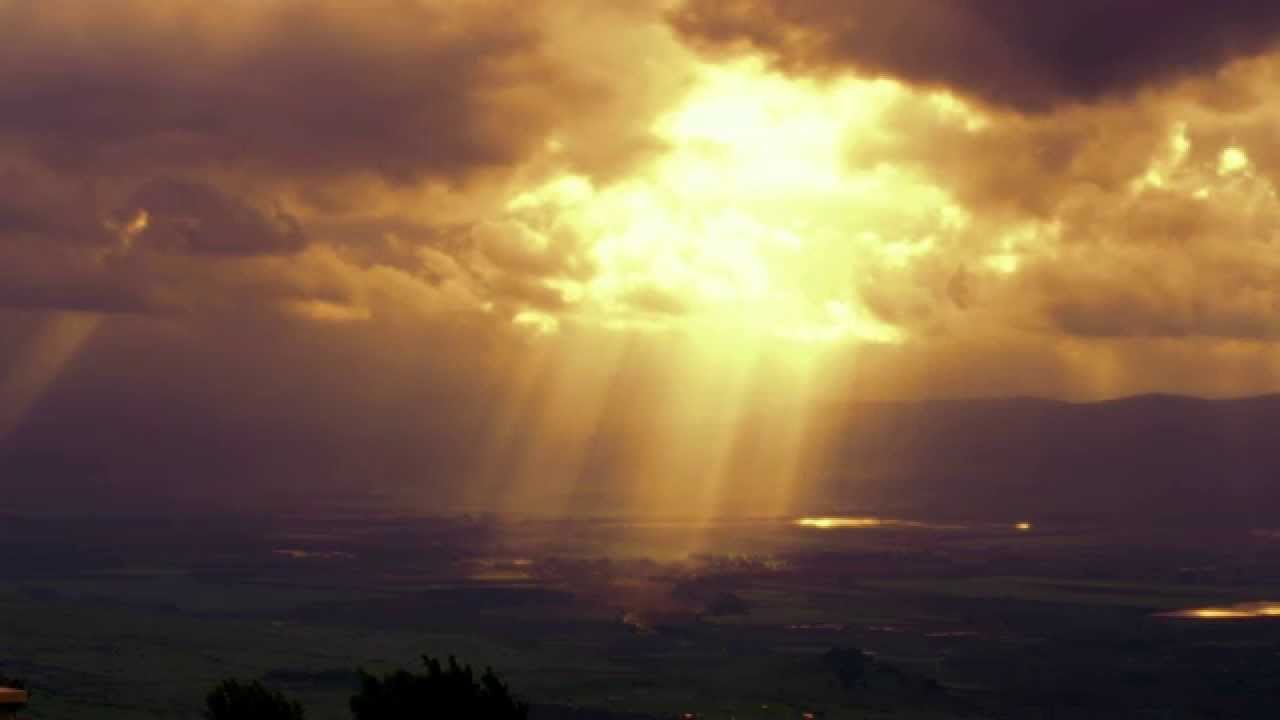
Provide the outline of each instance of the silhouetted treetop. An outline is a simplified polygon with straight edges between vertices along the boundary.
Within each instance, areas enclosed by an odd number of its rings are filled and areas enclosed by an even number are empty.
[[[211,720],[303,720],[304,714],[302,706],[296,701],[288,698],[278,691],[268,689],[259,682],[244,683],[231,679],[221,681],[209,694],[206,700],[206,719]]]
[[[461,666],[451,656],[446,667],[432,657],[424,656],[425,674],[417,674],[399,670],[379,678],[363,671],[359,672],[360,690],[349,702],[355,720],[420,720],[474,717],[489,720],[526,720],[528,713],[528,706],[514,699],[505,684],[488,668],[477,681],[470,666]]]

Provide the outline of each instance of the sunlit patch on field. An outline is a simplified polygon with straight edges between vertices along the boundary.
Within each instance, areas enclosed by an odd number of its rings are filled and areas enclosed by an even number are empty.
[[[1280,602],[1251,602],[1225,606],[1184,609],[1159,614],[1160,617],[1178,618],[1196,620],[1239,620],[1280,618]]]

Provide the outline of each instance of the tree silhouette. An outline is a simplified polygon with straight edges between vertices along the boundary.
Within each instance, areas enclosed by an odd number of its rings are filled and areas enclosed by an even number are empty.
[[[206,700],[208,720],[304,720],[303,708],[297,701],[289,699],[280,692],[266,688],[260,682],[242,683],[233,679],[227,679],[219,683],[208,695]]]
[[[359,670],[360,690],[349,702],[355,720],[418,720],[462,718],[484,718],[488,720],[526,720],[528,713],[528,706],[514,699],[505,684],[488,668],[477,682],[470,666],[460,666],[452,655],[446,666],[427,656],[423,656],[426,674],[414,674],[402,669],[379,678]]]

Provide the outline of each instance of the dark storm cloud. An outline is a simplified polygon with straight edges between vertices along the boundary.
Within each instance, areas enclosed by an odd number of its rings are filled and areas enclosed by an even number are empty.
[[[145,183],[112,209],[112,201],[93,190],[94,179],[59,175],[15,161],[0,172],[8,182],[0,187],[0,306],[52,308],[117,313],[187,308],[200,304],[199,295],[210,292],[226,301],[225,287],[238,287],[243,302],[286,294],[270,289],[261,269],[233,262],[240,259],[266,258],[297,254],[308,243],[298,219],[278,208],[262,208],[199,181],[159,180]],[[278,284],[284,287],[299,285],[285,277]]]
[[[545,128],[547,108],[527,100],[551,70],[536,57],[538,39],[519,14],[496,15],[498,3],[478,3],[466,13],[448,12],[442,4],[383,0],[355,4],[322,0],[216,4],[185,2],[159,4],[134,0],[81,2],[9,0],[0,4],[0,134],[20,134],[48,161],[61,167],[100,171],[203,163],[261,165],[282,173],[373,173],[398,182],[429,176],[454,176],[480,166],[503,164],[520,156]]]
[[[135,221],[146,226],[137,231],[137,241],[168,251],[219,255],[287,254],[301,250],[307,241],[298,220],[288,213],[278,210],[264,212],[205,184],[179,180],[156,180],[140,188],[117,216],[122,224]]]
[[[94,208],[97,202],[96,193],[87,178],[61,177],[21,157],[20,153],[8,150],[0,144],[0,248],[23,239],[51,247],[106,245],[114,241],[110,233],[94,216]]]
[[[892,76],[915,84],[946,87],[993,104],[1033,112],[1072,102],[1088,102],[1129,93],[1187,75],[1213,71],[1231,60],[1260,53],[1274,46],[1280,35],[1280,4],[1251,0],[1075,0],[1068,2],[1029,0],[857,0],[689,0],[670,15],[673,26],[694,43],[714,48],[754,48],[772,54],[784,68],[801,71],[827,71],[846,67],[868,74]]]

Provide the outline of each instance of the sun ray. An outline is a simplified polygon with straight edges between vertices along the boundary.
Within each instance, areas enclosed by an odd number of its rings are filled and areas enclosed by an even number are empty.
[[[513,385],[491,435],[481,486],[501,493],[506,507],[528,509],[539,502],[577,511],[616,508],[705,519],[724,512],[788,514],[823,469],[827,410],[822,405],[825,368],[869,345],[897,345],[908,340],[911,327],[871,299],[902,284],[969,228],[969,213],[939,186],[910,169],[851,162],[852,149],[883,134],[888,114],[907,101],[971,133],[983,127],[983,117],[952,96],[916,94],[893,81],[851,78],[822,82],[783,76],[755,58],[722,65],[700,65],[698,85],[652,126],[663,147],[651,160],[610,181],[566,173],[512,195],[503,221],[527,252],[546,254],[556,247],[584,247],[593,273],[542,279],[565,305],[553,313],[534,306],[512,309],[511,322],[538,347],[513,372]],[[999,246],[999,272],[1011,276],[1019,270],[1012,239]]]
[[[100,316],[86,313],[59,312],[52,315],[23,349],[0,384],[0,440],[15,431],[96,331],[102,321]]]

